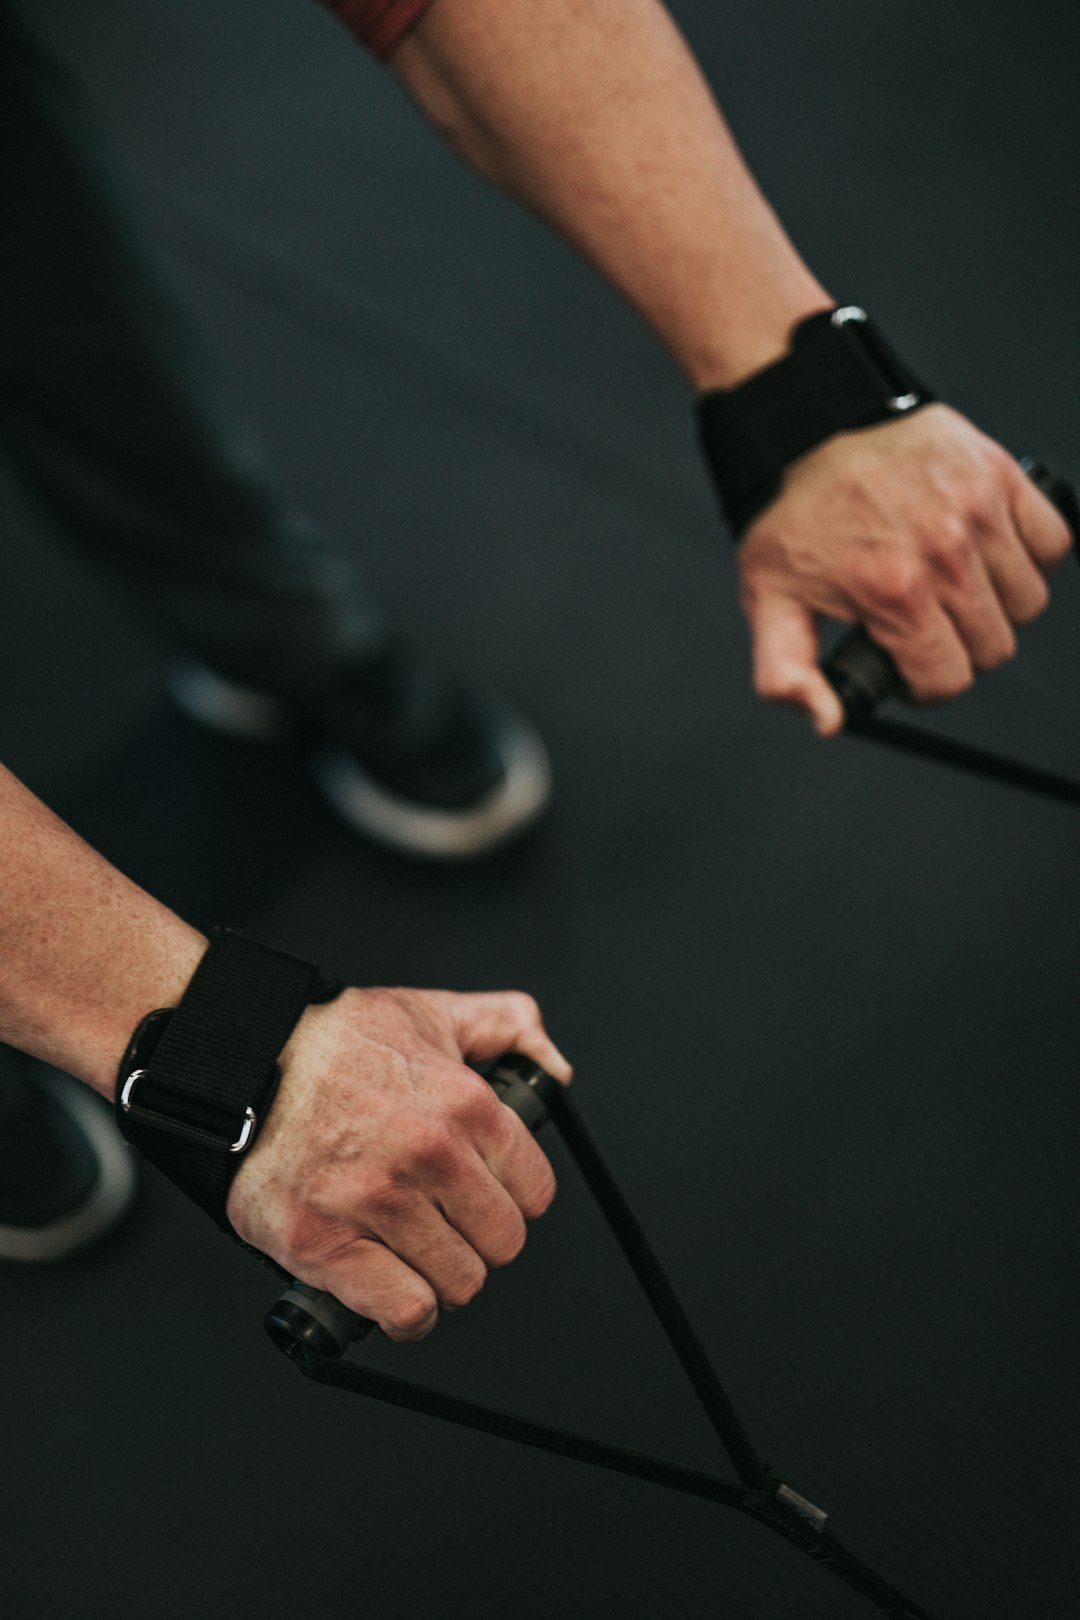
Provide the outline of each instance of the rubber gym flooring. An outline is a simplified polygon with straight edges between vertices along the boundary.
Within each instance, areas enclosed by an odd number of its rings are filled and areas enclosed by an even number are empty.
[[[3,758],[104,852],[195,922],[240,921],[357,981],[531,988],[578,1068],[577,1099],[669,1267],[757,1444],[852,1549],[945,1620],[1071,1620],[1077,1611],[1077,926],[1080,880],[1076,813],[848,739],[825,747],[751,698],[731,561],[691,442],[686,391],[645,332],[564,248],[460,168],[332,19],[307,1],[21,0],[95,96],[136,214],[190,320],[272,448],[285,487],[364,555],[373,587],[396,619],[450,660],[508,690],[545,730],[557,764],[558,804],[548,825],[519,850],[471,871],[421,870],[355,842],[334,823],[289,757],[204,737],[168,706],[154,633],[105,592],[6,478],[1,484],[0,749]],[[858,1620],[870,1607],[760,1527],[699,1502],[307,1385],[270,1349],[259,1324],[274,1283],[150,1172],[131,1222],[95,1254],[49,1271],[4,1270],[0,1591],[11,1618],[513,1620]],[[1080,476],[1077,307],[1080,17],[1064,0],[971,4],[691,0],[675,5],[747,153],[803,252],[839,298],[864,302],[939,391],[1007,443]],[[366,1350],[378,1365],[703,1468],[725,1465],[587,1198],[554,1145],[561,1194],[519,1261],[420,1348]],[[1072,564],[1016,664],[927,723],[1063,770],[1078,769],[1080,574]]]

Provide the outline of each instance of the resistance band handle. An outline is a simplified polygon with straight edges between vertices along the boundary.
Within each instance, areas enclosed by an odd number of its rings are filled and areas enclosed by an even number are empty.
[[[291,1357],[298,1350],[311,1350],[326,1356],[341,1357],[350,1343],[362,1341],[378,1324],[349,1310],[328,1292],[323,1292],[295,1280],[264,1317],[265,1330],[276,1345]],[[529,1057],[511,1052],[501,1055],[488,1069],[484,1076],[504,1104],[517,1114],[535,1135],[549,1117],[554,1093],[558,1092],[559,1084]]]
[[[906,685],[891,656],[874,642],[864,629],[858,627],[845,634],[822,664],[823,671],[840,698],[849,719],[866,715],[888,697],[906,697]],[[1053,503],[1072,531],[1075,542],[1080,542],[1080,504],[1073,486],[1041,463],[1024,456],[1019,463],[1036,487]]]

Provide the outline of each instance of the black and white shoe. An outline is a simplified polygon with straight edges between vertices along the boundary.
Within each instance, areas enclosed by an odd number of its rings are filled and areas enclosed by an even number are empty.
[[[0,1047],[0,1261],[43,1264],[68,1258],[102,1238],[126,1213],[137,1185],[134,1158],[113,1123],[105,1105],[77,1081],[55,1069],[26,1058],[8,1047]]]
[[[501,702],[475,693],[398,645],[391,645],[352,665],[318,700],[295,702],[235,683],[202,663],[186,663],[168,676],[168,687],[178,706],[194,720],[233,736],[307,745],[314,778],[341,819],[355,831],[403,854],[455,862],[480,857],[513,840],[540,817],[551,797],[551,768],[547,749],[533,727]]]

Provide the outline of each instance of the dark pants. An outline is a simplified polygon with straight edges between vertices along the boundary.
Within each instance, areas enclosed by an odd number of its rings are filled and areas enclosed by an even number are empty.
[[[33,40],[0,0],[0,453],[69,541],[162,627],[171,639],[237,679],[288,693],[323,684],[329,673],[373,638],[374,616],[351,561],[275,490],[262,453],[199,364],[192,340],[145,268],[111,189],[96,164],[92,123],[67,72]]]
[[[355,564],[276,491],[260,449],[197,360],[195,344],[147,271],[110,185],[97,166],[92,119],[67,71],[37,44],[0,0],[0,455],[69,542],[153,620],[168,639],[240,681],[286,693],[316,689],[377,635],[377,618],[361,587]],[[15,1095],[11,1060],[0,1045],[0,1091]]]

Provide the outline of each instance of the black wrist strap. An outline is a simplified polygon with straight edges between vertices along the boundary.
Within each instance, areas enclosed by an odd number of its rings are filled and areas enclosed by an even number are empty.
[[[715,390],[701,396],[696,404],[700,441],[726,519],[736,538],[778,493],[785,467],[833,434],[896,419],[934,400],[934,395],[894,352],[877,328],[859,307],[847,306],[809,316],[795,327],[790,353],[731,390]]]
[[[177,1008],[156,1010],[141,1022],[122,1061],[117,1083],[116,1115],[122,1134],[228,1233],[235,1235],[225,1213],[232,1179],[255,1140],[274,1099],[281,1074],[276,1059],[309,1002],[335,996],[342,987],[322,979],[315,965],[225,929],[216,930]]]

